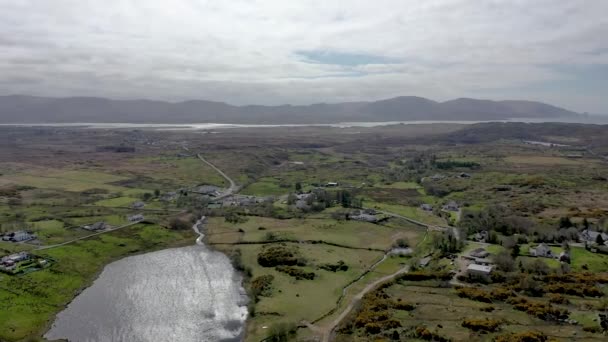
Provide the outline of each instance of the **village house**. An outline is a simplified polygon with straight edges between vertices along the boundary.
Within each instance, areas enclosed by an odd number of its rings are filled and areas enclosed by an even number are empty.
[[[198,188],[197,191],[199,194],[206,195],[212,197],[216,197],[220,195],[221,194],[220,190],[221,190],[219,187],[211,185],[203,185]]]
[[[328,182],[327,184],[326,182],[326,187],[336,187],[340,184],[336,182]]]
[[[585,229],[579,235],[579,239],[582,241],[589,243],[597,243],[599,238],[597,237],[600,236],[601,238],[601,242],[602,240],[603,244],[607,244],[608,242],[608,234],[601,232]]]
[[[101,222],[97,222],[91,225],[84,226],[83,229],[91,231],[98,231],[107,229],[107,225],[105,222],[99,221]]]
[[[453,211],[455,212],[459,211],[459,205],[454,201],[449,201],[448,203],[443,206],[443,210],[449,211]]]
[[[423,210],[426,211],[433,211],[433,206],[429,204],[423,204],[419,207]]]
[[[132,215],[128,216],[128,221],[133,222],[138,222],[144,220],[144,216],[141,214],[134,214],[136,215]]]
[[[467,274],[471,277],[479,277],[484,279],[489,280],[491,274],[493,270],[493,266],[489,265],[469,264],[467,268]]]
[[[5,234],[2,239],[3,241],[16,242],[23,242],[33,240],[37,238],[37,236],[28,232],[24,230],[21,230],[17,231]]]
[[[535,247],[530,247],[529,252],[530,256],[536,257],[555,258],[555,256],[551,250],[546,244],[542,243]]]
[[[429,256],[422,258],[419,261],[419,265],[420,267],[424,267],[428,266],[430,262],[433,259]]]
[[[135,201],[132,205],[132,208],[137,210],[142,209],[145,207],[145,203],[140,201],[136,202]]]
[[[375,215],[368,214],[360,211],[357,214],[351,215],[348,217],[352,220],[361,221],[366,222],[375,223],[379,220],[378,219]]]

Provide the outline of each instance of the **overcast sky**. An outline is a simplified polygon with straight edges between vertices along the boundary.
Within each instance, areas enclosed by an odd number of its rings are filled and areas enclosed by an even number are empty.
[[[256,0],[0,0],[0,94],[21,94],[59,96],[89,95],[116,98],[145,98],[170,100],[201,99],[224,101],[234,104],[297,104],[381,99],[402,95],[418,95],[441,101],[461,97],[540,100],[581,112],[608,113],[608,0],[512,0],[500,1],[454,0]]]

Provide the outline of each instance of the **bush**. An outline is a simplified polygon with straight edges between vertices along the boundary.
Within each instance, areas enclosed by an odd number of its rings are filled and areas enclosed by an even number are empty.
[[[341,260],[334,264],[324,264],[319,266],[321,269],[332,272],[343,271],[347,271],[349,267],[344,263],[345,262]]]
[[[291,266],[298,264],[297,249],[290,249],[282,245],[277,246],[273,246],[263,249],[258,255],[257,260],[260,265],[264,267],[273,267],[282,265]]]
[[[274,275],[264,275],[257,277],[251,281],[251,286],[250,284],[253,299],[256,303],[259,299],[258,296],[266,296],[264,297],[270,296],[272,288],[271,284],[274,279]]]
[[[524,332],[516,334],[505,335],[497,336],[494,340],[494,342],[544,342],[548,341],[548,337],[540,332],[530,331],[528,332]]]
[[[548,304],[541,302],[528,300],[522,297],[514,297],[516,298],[511,298],[506,302],[513,305],[516,310],[525,312],[540,319],[545,320],[553,320],[564,319],[568,318],[568,311],[555,308]]]
[[[431,331],[425,327],[417,327],[414,333],[414,337],[417,338],[428,341],[446,342],[450,342],[451,340]]]
[[[312,280],[315,278],[316,274],[313,272],[307,272],[292,266],[277,266],[275,269],[280,272],[285,273],[297,279],[298,280],[304,280],[302,279]]]
[[[464,327],[477,332],[494,332],[498,330],[501,324],[501,322],[497,320],[489,319],[482,320],[472,319],[466,319],[460,324]]]
[[[489,293],[483,290],[476,288],[463,287],[456,290],[458,296],[462,298],[467,298],[469,299],[486,303],[492,303],[492,299]]]

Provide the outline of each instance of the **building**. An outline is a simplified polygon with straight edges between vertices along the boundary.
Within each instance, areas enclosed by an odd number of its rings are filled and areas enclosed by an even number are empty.
[[[546,244],[542,243],[535,247],[530,247],[529,252],[530,256],[539,257],[554,258],[555,256],[551,250]]]
[[[471,175],[467,173],[463,173],[465,172],[459,174],[460,179],[461,178],[471,178]]]
[[[476,258],[482,258],[480,259],[486,258],[491,254],[488,252],[483,248],[479,248],[472,250],[469,254],[471,257]]]
[[[448,203],[443,206],[443,210],[450,211],[459,211],[459,205],[454,201],[449,201]]]
[[[97,231],[104,230],[107,228],[107,224],[104,222],[97,222],[91,225],[84,226],[83,229],[91,231]]]
[[[197,191],[198,193],[212,197],[216,197],[220,195],[221,194],[220,190],[221,190],[219,187],[211,185],[204,185],[199,187]]]
[[[136,214],[128,217],[128,220],[131,222],[138,222],[144,220],[144,216],[141,214]]]
[[[423,210],[426,211],[433,211],[433,206],[429,204],[423,204],[419,207]]]
[[[579,235],[580,240],[585,242],[592,243],[597,243],[598,241],[598,236],[602,237],[601,238],[601,242],[602,240],[605,245],[608,241],[608,234],[601,232],[585,229]]]
[[[5,234],[2,239],[3,241],[18,242],[23,242],[33,240],[37,238],[35,234],[32,234],[24,230],[21,230],[17,231]]]
[[[132,204],[132,208],[135,209],[143,209],[145,207],[145,203],[144,202],[138,201],[139,202],[135,202]]]
[[[350,215],[349,218],[352,220],[368,222],[372,223],[376,223],[378,220],[378,218],[374,215],[368,214],[363,212],[359,212],[359,213],[354,215]]]
[[[432,259],[430,256],[426,256],[428,257],[421,258],[419,261],[419,265],[420,267],[424,267],[428,266],[428,265]]]
[[[340,184],[336,182],[328,182],[326,185],[326,187],[336,187]]]
[[[472,277],[480,277],[488,280],[493,270],[493,266],[489,265],[488,265],[469,264],[467,268],[467,274]]]

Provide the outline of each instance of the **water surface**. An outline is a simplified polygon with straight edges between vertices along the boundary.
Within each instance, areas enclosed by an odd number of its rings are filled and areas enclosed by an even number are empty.
[[[48,339],[67,339],[71,341],[128,341],[132,342],[165,341],[240,341],[247,314],[246,304],[247,299],[240,284],[240,276],[235,273],[227,257],[219,252],[212,251],[202,245],[160,251],[126,258],[108,265],[93,285],[82,292],[63,312],[59,313],[50,331],[44,336]]]

